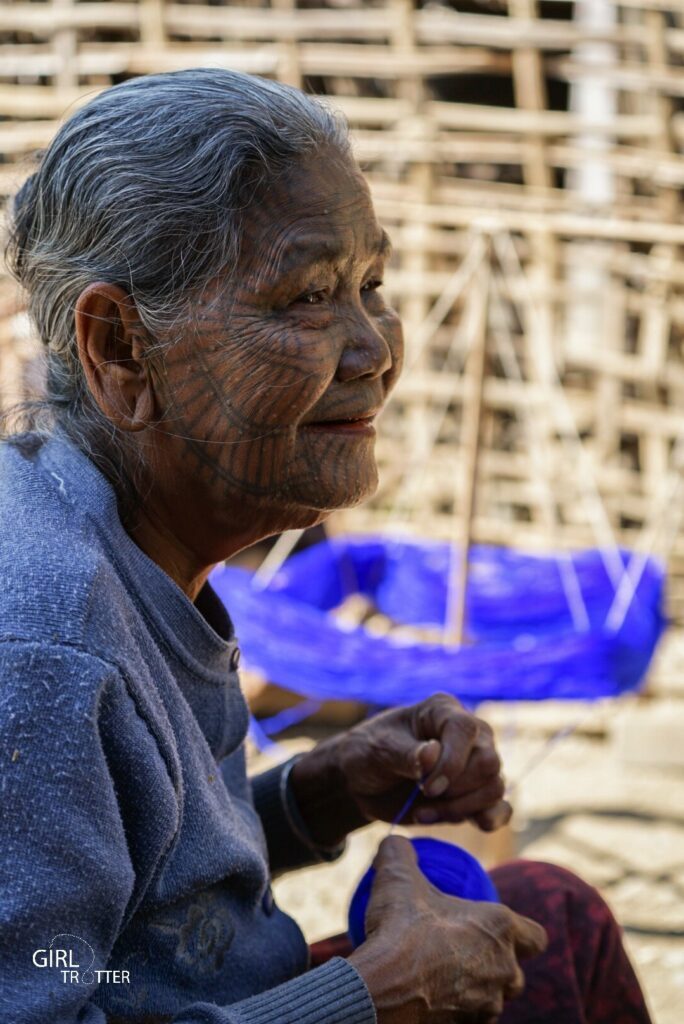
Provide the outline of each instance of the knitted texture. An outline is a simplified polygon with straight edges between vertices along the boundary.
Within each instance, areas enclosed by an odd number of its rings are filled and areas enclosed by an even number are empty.
[[[345,842],[333,847],[319,847],[308,835],[308,831],[300,813],[288,782],[290,770],[301,755],[296,755],[287,762],[264,772],[253,780],[252,785],[254,802],[265,826],[269,858],[273,874],[301,866],[306,859],[312,862],[333,862],[345,851]]]
[[[136,546],[120,524],[114,491],[92,463],[62,437],[31,449],[0,445],[0,744],[0,1019],[6,1024],[103,1024],[109,1018],[134,1021],[155,1015],[173,1017],[177,1024],[258,1024],[267,1020],[287,1024],[366,1024],[376,1017],[360,975],[343,959],[308,972],[308,949],[299,928],[272,901],[266,837],[275,868],[316,860],[317,854],[291,826],[291,816],[273,795],[282,792],[276,773],[256,786],[256,803],[245,772],[244,743],[249,716],[234,667],[237,642],[230,621],[207,584],[194,605],[169,577]]]

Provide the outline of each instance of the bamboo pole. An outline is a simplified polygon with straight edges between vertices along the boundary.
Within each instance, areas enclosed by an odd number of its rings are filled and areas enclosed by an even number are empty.
[[[455,541],[451,557],[448,584],[444,639],[447,645],[459,647],[464,644],[467,594],[469,575],[469,557],[472,544],[482,430],[484,386],[487,356],[487,335],[490,269],[488,262],[484,260],[475,280],[472,300],[475,320],[470,355],[466,365],[465,377],[466,391],[462,409],[461,461],[462,467],[461,502],[455,504],[459,511],[455,518]]]

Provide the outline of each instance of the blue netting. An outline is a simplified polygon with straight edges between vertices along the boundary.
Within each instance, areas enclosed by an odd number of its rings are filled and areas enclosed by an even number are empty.
[[[344,630],[328,613],[355,591],[367,595],[385,615],[402,624],[440,626],[444,621],[450,549],[444,543],[345,538],[316,545],[289,559],[266,590],[253,589],[249,572],[224,566],[214,571],[210,580],[233,618],[246,663],[277,684],[314,699],[355,699],[372,704],[393,705],[421,699],[438,690],[448,691],[469,704],[499,699],[593,698],[612,696],[639,686],[665,623],[662,611],[664,572],[659,562],[649,559],[620,631],[612,634],[603,627],[615,593],[598,551],[584,551],[572,557],[592,628],[578,633],[573,626],[556,559],[479,546],[472,551],[467,613],[468,645],[455,651],[436,644],[402,642],[390,637],[373,637],[361,628]],[[621,554],[626,565],[630,553]]]

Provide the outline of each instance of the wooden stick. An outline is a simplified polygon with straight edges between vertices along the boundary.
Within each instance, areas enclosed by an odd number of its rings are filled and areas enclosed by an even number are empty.
[[[463,501],[456,520],[456,543],[452,552],[448,584],[445,626],[445,643],[452,646],[463,646],[464,636],[467,592],[469,573],[469,558],[472,541],[479,458],[480,453],[484,387],[487,351],[487,334],[490,268],[486,260],[481,265],[473,292],[472,302],[475,306],[475,318],[473,342],[465,373],[467,386],[462,415],[462,437],[461,444],[463,472]]]

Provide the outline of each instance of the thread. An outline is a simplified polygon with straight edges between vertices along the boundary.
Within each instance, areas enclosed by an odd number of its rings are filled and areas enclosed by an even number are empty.
[[[393,834],[396,828],[408,813],[421,792],[421,788],[424,781],[424,777],[420,783],[416,784],[405,802],[392,821],[388,834]]]
[[[490,878],[476,859],[462,848],[450,843],[429,837],[417,837],[410,840],[415,850],[419,868],[429,881],[443,893],[464,899],[488,902],[499,902],[498,894]],[[351,900],[348,920],[350,938],[355,949],[365,940],[365,917],[376,871],[372,866],[362,878]]]

